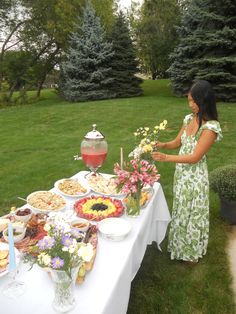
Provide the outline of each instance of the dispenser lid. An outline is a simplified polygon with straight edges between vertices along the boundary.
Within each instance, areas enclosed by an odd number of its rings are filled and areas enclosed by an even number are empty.
[[[86,139],[103,139],[105,138],[102,133],[97,130],[96,129],[96,124],[94,124],[92,125],[93,129],[93,130],[87,133],[85,136]]]

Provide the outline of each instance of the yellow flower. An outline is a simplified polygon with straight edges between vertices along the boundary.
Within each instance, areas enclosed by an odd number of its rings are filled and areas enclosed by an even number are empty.
[[[154,128],[155,130],[159,130],[159,126],[155,126]]]
[[[153,149],[152,145],[148,144],[149,145],[145,145],[143,148],[144,153],[151,152]]]
[[[145,131],[149,132],[147,131],[149,131],[149,127],[145,127]]]
[[[162,123],[160,123],[159,129],[161,130],[165,130],[165,125],[162,121]]]

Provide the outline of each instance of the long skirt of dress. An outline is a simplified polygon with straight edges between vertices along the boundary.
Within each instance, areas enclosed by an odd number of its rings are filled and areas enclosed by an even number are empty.
[[[193,165],[189,164],[177,164],[174,179],[174,194],[172,214],[172,219],[170,227],[168,242],[168,250],[171,254],[171,259],[174,259],[188,261],[196,261],[205,255],[207,250],[209,229],[209,184],[207,166],[205,162]]]

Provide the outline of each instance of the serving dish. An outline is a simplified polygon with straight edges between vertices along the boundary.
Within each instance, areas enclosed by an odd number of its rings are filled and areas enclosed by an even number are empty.
[[[19,253],[18,249],[14,248],[15,251],[15,255],[16,265],[18,265],[20,261],[20,251]],[[4,250],[8,250],[9,252],[9,247],[8,243],[1,243],[0,241],[0,251]],[[0,277],[4,276],[4,275],[8,274],[9,270],[8,269],[8,263],[7,261],[7,265],[5,269],[5,270],[0,271]],[[7,257],[8,260],[9,256],[9,254]]]
[[[76,198],[83,197],[90,193],[91,189],[88,187],[87,187],[80,183],[78,179],[72,178],[66,178],[58,180],[57,180],[54,185],[54,186],[58,192],[67,197],[72,197]]]
[[[111,197],[124,197],[127,195],[123,193],[118,193],[116,189],[117,189],[117,185],[115,182],[115,177],[108,177],[100,174],[98,175],[93,175],[87,176],[87,178],[88,184],[93,191],[98,194]]]
[[[26,231],[26,230],[25,226],[24,228],[13,226],[13,237],[14,243],[16,243],[24,239]],[[8,242],[8,228],[7,228],[3,230],[3,237],[6,242]]]
[[[76,228],[80,230],[81,231],[86,232],[88,229],[90,225],[90,222],[88,220],[81,218],[79,218],[79,217],[71,221],[70,225],[74,228]]]
[[[99,222],[98,227],[98,229],[102,237],[114,241],[120,241],[124,239],[129,233],[131,230],[131,224],[127,221],[121,218],[106,218]]]
[[[89,220],[99,221],[105,218],[112,217],[117,217],[121,216],[124,212],[124,207],[122,201],[119,199],[103,196],[91,195],[76,201],[74,205],[74,209],[78,216]]]
[[[27,196],[27,205],[36,213],[40,212],[41,213],[48,213],[52,211],[57,211],[64,210],[66,206],[66,201],[63,196],[57,194],[50,191],[36,191]]]
[[[18,208],[14,213],[14,217],[16,221],[21,221],[25,223],[26,223],[31,219],[32,215],[32,210],[29,208]]]

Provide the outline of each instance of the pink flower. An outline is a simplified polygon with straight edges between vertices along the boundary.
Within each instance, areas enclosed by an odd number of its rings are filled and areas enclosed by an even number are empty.
[[[159,180],[160,176],[157,169],[155,165],[151,164],[146,160],[137,160],[133,159],[127,164],[125,164],[125,169],[120,168],[119,164],[114,164],[114,172],[117,176],[116,178],[116,182],[118,186],[118,189],[127,194],[140,193],[142,189],[146,184],[152,186],[155,182]]]

